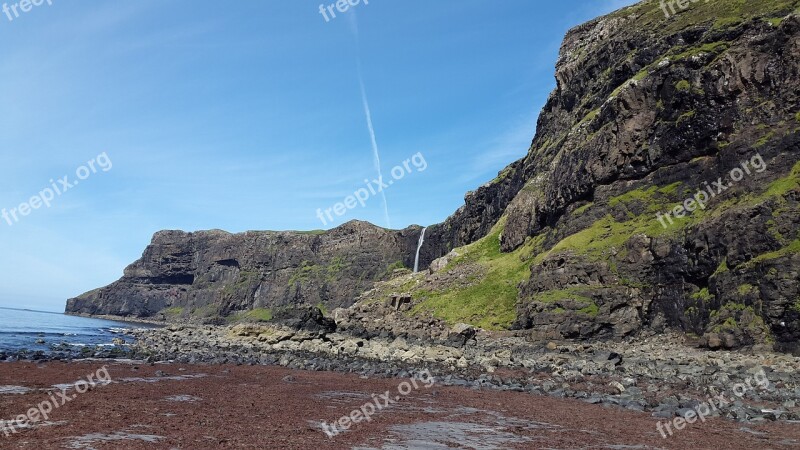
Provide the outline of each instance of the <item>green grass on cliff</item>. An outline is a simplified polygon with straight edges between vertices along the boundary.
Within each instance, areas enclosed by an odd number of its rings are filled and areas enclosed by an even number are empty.
[[[185,308],[181,307],[173,307],[162,310],[161,312],[167,320],[173,320],[178,318],[184,315]]]
[[[249,290],[254,283],[257,283],[261,276],[259,272],[243,270],[240,270],[237,280],[233,283],[225,285],[222,291],[230,295],[242,295]]]
[[[211,318],[220,317],[220,305],[206,305],[198,307],[192,309],[189,314],[190,316],[198,318]]]
[[[226,320],[228,323],[249,322],[264,322],[272,320],[273,316],[273,310],[266,308],[257,308],[252,310],[236,312],[227,317]]]
[[[651,212],[657,212],[657,206],[661,205],[668,201],[675,194],[677,190],[682,184],[680,181],[663,187],[656,186],[652,186],[648,188],[643,188],[633,189],[619,196],[610,199],[608,205],[613,208],[622,205],[630,205],[634,203],[641,203]]]
[[[616,220],[610,215],[606,215],[587,228],[567,237],[560,241],[548,251],[537,255],[534,262],[540,263],[550,256],[561,252],[570,251],[588,256],[595,260],[604,259],[609,256],[611,252],[621,251],[623,246],[634,234],[644,234],[651,236],[666,234],[669,230],[663,228],[654,216],[644,215],[622,222]]]
[[[342,257],[336,256],[329,263],[324,265],[316,264],[310,261],[303,261],[300,266],[293,274],[290,278],[288,284],[292,286],[298,283],[303,284],[313,281],[317,281],[322,283],[335,281],[349,266]]]
[[[717,215],[732,208],[739,207],[753,207],[771,200],[775,200],[779,203],[785,203],[784,198],[789,192],[800,189],[800,162],[797,162],[786,176],[777,179],[773,181],[761,192],[752,192],[741,195],[737,197],[728,198],[714,206],[712,211]],[[767,170],[778,170],[780,169],[769,167]]]
[[[540,292],[534,295],[533,301],[548,304],[563,304],[563,302],[577,302],[586,306],[577,310],[577,312],[585,314],[591,317],[596,317],[599,313],[599,307],[587,293],[594,288],[590,286],[582,286],[580,287],[573,287],[562,289]],[[555,313],[566,313],[565,309],[561,307],[557,307],[549,311]]]
[[[695,2],[686,1],[688,8],[680,9],[676,3],[674,7],[676,13],[672,14],[671,9],[667,5],[667,12],[670,16],[666,17],[659,0],[648,0],[611,14],[610,17],[635,17],[638,28],[652,30],[665,35],[677,32],[696,25],[705,24],[711,24],[713,28],[719,30],[731,27],[754,18],[760,17],[772,22],[781,18],[800,7],[800,1],[796,0],[706,0]]]
[[[673,223],[664,228],[655,214],[671,211],[684,197],[688,198],[693,192],[691,187],[679,192],[680,182],[666,186],[635,189],[608,200],[608,206],[612,208],[631,206],[638,206],[645,212],[638,215],[628,212],[624,220],[619,220],[610,214],[605,215],[586,228],[561,240],[547,251],[535,256],[534,264],[540,263],[550,256],[563,252],[572,252],[590,257],[595,260],[606,259],[623,251],[623,246],[631,237],[641,234],[651,237],[681,234],[688,228],[701,222],[720,215],[734,208],[751,207],[770,201],[784,202],[783,197],[791,191],[800,189],[800,162],[797,162],[787,175],[772,182],[761,192],[743,194],[718,198],[704,210],[699,209],[681,218],[673,218]],[[800,242],[789,242],[783,249],[756,257],[749,263],[754,263],[780,257],[800,251]]]
[[[652,237],[672,233],[676,233],[687,226],[690,220],[686,218],[677,220],[674,225],[664,228],[656,217],[657,212],[667,211],[673,207],[674,202],[673,198],[677,198],[677,191],[681,183],[675,183],[665,186],[633,189],[608,201],[608,207],[613,208],[641,207],[645,212],[639,215],[628,212],[626,220],[620,221],[614,218],[611,214],[607,214],[586,228],[561,240],[549,250],[538,254],[534,259],[534,263],[540,263],[550,256],[561,252],[570,251],[588,256],[594,259],[606,259],[612,252],[617,253],[631,237],[637,234],[644,234]]]
[[[704,287],[697,292],[691,295],[691,299],[700,301],[704,303],[709,303],[714,300],[715,296],[709,292],[708,288]]]
[[[671,55],[671,59],[676,60],[682,60],[687,59],[702,53],[706,53],[714,55],[718,55],[729,49],[731,44],[727,41],[719,41],[713,42],[705,43],[689,47],[684,49],[679,53]],[[686,82],[686,86],[683,86],[687,92],[691,86],[687,80],[681,80]],[[680,86],[675,86],[680,90]]]
[[[451,261],[445,271],[452,269],[463,264],[472,263],[480,265],[485,271],[485,275],[474,280],[471,286],[463,288],[452,288],[441,291],[423,292],[418,294],[425,299],[413,309],[412,313],[430,312],[451,324],[462,322],[488,329],[507,329],[516,318],[515,306],[519,292],[518,285],[530,277],[530,257],[534,244],[534,240],[529,240],[528,244],[511,253],[501,253],[500,248],[500,236],[504,229],[506,221],[504,216],[493,228],[487,236],[469,245],[456,249],[460,256]]]
[[[778,250],[769,252],[759,255],[745,263],[744,267],[751,267],[759,263],[792,255],[800,253],[800,238],[798,238]]]
[[[380,280],[391,278],[396,270],[408,269],[402,261],[396,261],[388,266],[378,278]]]

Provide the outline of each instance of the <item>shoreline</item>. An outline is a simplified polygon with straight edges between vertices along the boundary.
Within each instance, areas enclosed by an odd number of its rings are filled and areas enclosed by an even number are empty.
[[[77,313],[65,312],[62,314],[69,316],[111,321],[136,324],[144,324],[158,326],[166,326],[171,324],[168,322],[155,320],[155,319],[134,318],[127,316],[105,315],[94,315],[83,313]]]

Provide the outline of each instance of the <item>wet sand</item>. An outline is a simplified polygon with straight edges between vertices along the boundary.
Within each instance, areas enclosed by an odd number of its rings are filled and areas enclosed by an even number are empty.
[[[419,381],[407,396],[399,396],[398,388],[406,379],[364,379],[357,375],[323,372],[307,372],[267,366],[152,365],[114,362],[43,363],[0,363],[0,420],[10,420],[49,398],[54,385],[72,384],[106,365],[113,382],[78,395],[73,389],[67,393],[76,397],[53,411],[48,421],[6,436],[0,431],[0,449],[203,449],[226,448],[270,449],[439,449],[453,448],[492,449],[541,449],[605,448],[614,449],[679,448],[713,449],[791,448],[800,445],[800,424],[784,423],[744,424],[718,418],[692,424],[664,440],[656,429],[657,420],[646,413],[524,393],[426,385]],[[321,423],[333,423],[388,391],[400,400],[333,438],[323,432]]]

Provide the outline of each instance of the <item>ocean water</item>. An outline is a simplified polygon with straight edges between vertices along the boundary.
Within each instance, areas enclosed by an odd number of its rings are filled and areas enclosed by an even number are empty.
[[[63,314],[14,309],[0,308],[0,352],[14,352],[22,350],[50,352],[56,348],[63,349],[67,348],[76,349],[87,346],[111,346],[114,338],[124,337],[119,332],[127,328],[140,328],[141,326],[127,323],[71,316]]]

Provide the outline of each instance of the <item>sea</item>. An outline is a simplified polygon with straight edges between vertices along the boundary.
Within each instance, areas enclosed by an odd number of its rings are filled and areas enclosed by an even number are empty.
[[[14,353],[23,350],[48,353],[57,349],[70,349],[77,350],[82,347],[113,346],[113,339],[123,337],[121,332],[128,328],[142,328],[142,325],[105,320],[72,316],[59,313],[4,308],[0,307],[0,352]]]

